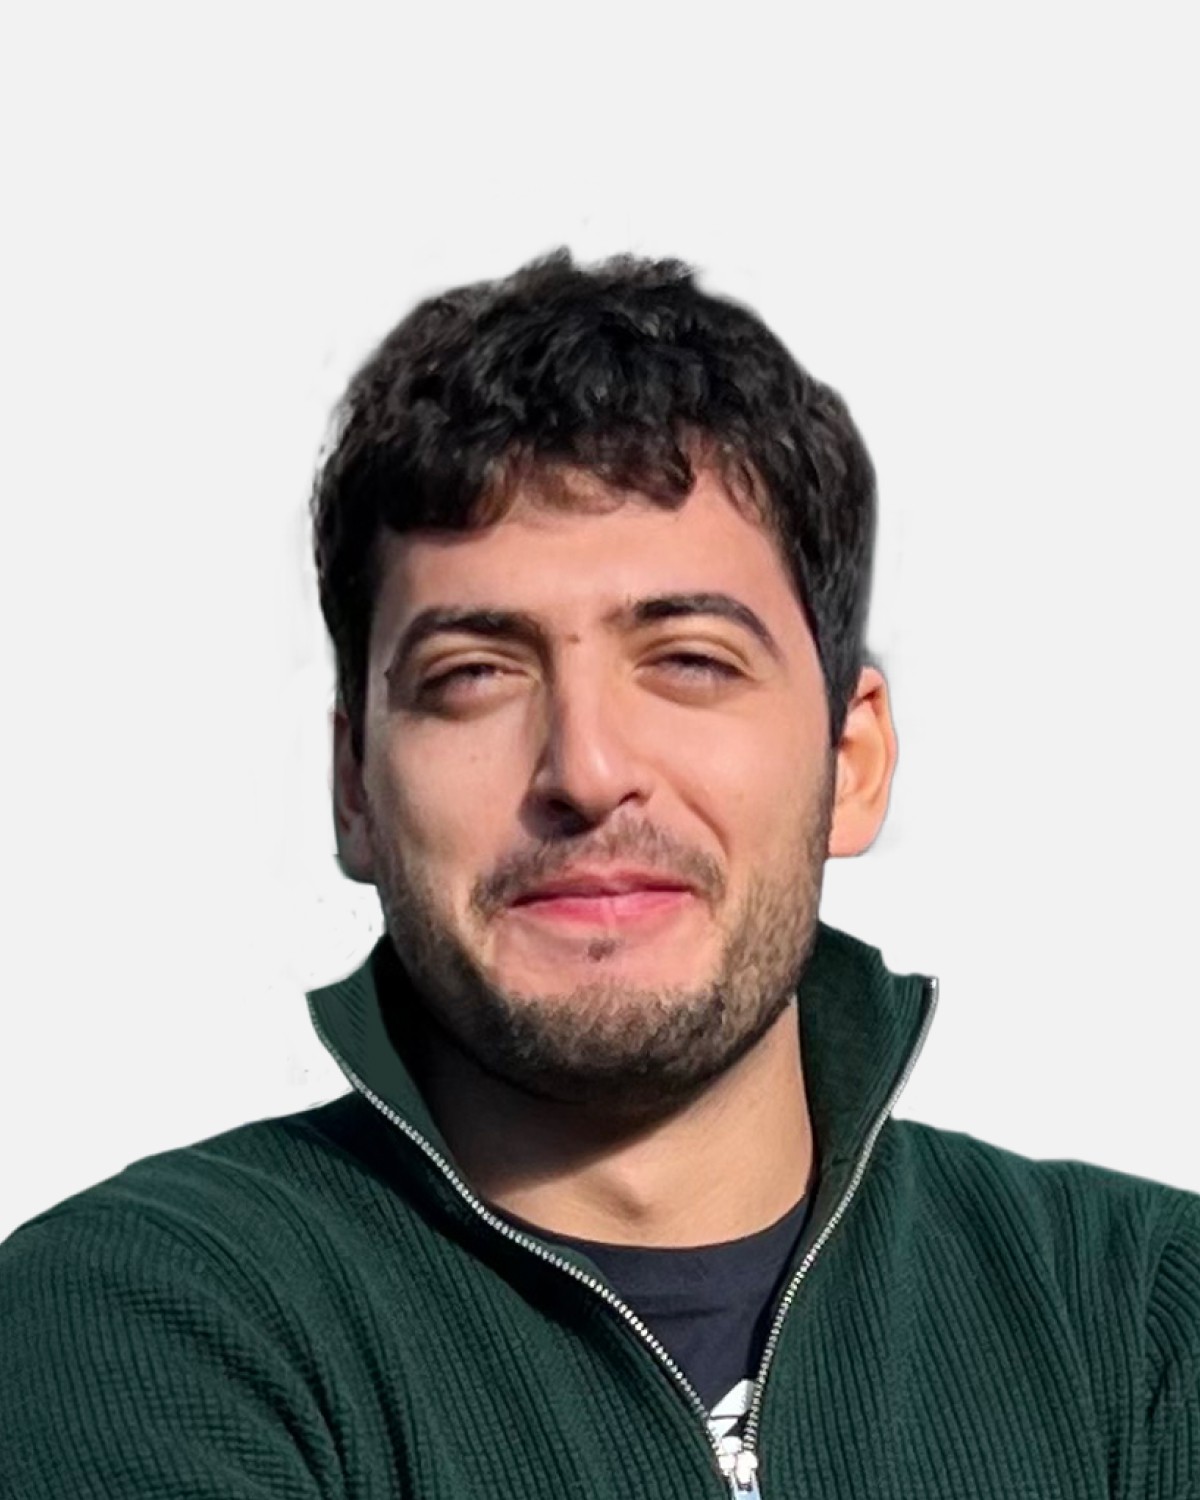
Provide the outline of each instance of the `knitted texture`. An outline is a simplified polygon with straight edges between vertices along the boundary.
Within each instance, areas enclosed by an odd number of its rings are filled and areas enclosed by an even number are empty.
[[[700,1415],[631,1323],[595,1289],[490,1226],[423,1147],[355,1092],[331,1104],[147,1159],[28,1223],[0,1247],[0,1495],[6,1500],[410,1500],[729,1499]],[[800,1010],[807,1073],[821,1072],[821,1188],[796,1263],[809,1265],[786,1317],[764,1390],[759,1448],[762,1499],[1034,1497],[1200,1498],[1200,1198],[1076,1163],[1034,1163],[962,1136],[892,1119],[881,1128],[857,1186],[838,1163],[861,1164],[871,1127],[917,1042],[921,985],[888,976],[871,952],[833,933]],[[325,1006],[350,1006],[344,988],[330,987]],[[371,1059],[337,1055],[361,1077]]]

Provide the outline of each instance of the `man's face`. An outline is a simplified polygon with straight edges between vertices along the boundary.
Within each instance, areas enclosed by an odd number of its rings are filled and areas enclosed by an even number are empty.
[[[686,502],[673,512],[637,498],[558,509],[522,493],[504,519],[479,532],[386,535],[369,655],[363,767],[355,766],[341,725],[337,765],[344,860],[378,886],[390,936],[441,1030],[484,1070],[534,1095],[642,1111],[686,1097],[733,1064],[765,1034],[789,1001],[815,932],[821,875],[828,844],[834,769],[824,683],[813,641],[784,563],[768,534],[734,503],[714,473],[702,473]]]

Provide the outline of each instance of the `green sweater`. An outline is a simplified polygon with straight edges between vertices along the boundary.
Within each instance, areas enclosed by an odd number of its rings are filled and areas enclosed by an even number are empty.
[[[393,963],[382,944],[357,974],[309,997],[316,1028],[356,1088],[334,1103],[150,1158],[30,1221],[0,1247],[0,1495],[6,1500],[216,1500],[583,1500],[721,1500],[754,1490],[751,1469],[723,1478],[699,1403],[649,1334],[589,1265],[495,1220],[459,1177],[404,1065],[403,1005],[380,1008]],[[800,990],[800,1026],[820,1172],[814,1204],[768,1347],[748,1434],[763,1500],[1200,1497],[1200,1197],[1074,1163],[1034,1163],[961,1136],[889,1117],[933,1015],[934,984],[888,974],[875,951],[825,927]]]

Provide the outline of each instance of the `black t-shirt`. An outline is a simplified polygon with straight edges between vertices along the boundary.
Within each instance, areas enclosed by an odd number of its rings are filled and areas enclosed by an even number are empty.
[[[809,1200],[805,1197],[776,1224],[742,1239],[696,1248],[648,1248],[597,1243],[558,1235],[553,1239],[584,1254],[668,1350],[696,1390],[710,1413],[710,1427],[735,1452],[746,1408],[791,1257],[804,1226]]]

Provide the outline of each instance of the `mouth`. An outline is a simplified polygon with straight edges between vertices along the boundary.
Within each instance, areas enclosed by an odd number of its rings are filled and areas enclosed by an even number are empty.
[[[516,915],[555,923],[613,925],[640,925],[674,915],[695,900],[697,895],[690,885],[671,877],[639,872],[595,876],[578,874],[550,881],[518,897],[509,908]]]
[[[619,894],[567,895],[532,898],[514,904],[513,910],[523,915],[546,920],[592,923],[607,925],[634,921],[676,910],[692,899],[691,891],[680,888],[639,889]]]

